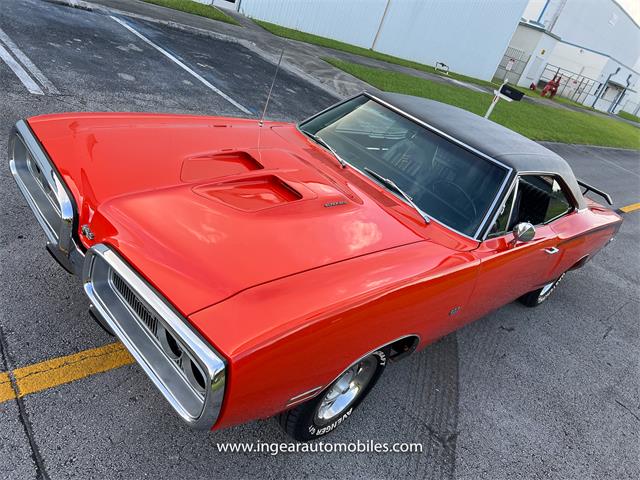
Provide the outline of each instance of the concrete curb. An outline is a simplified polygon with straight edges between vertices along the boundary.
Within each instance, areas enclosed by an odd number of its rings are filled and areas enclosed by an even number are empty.
[[[114,14],[137,19],[165,26],[190,33],[223,41],[238,44],[250,50],[274,66],[278,64],[279,55],[272,54],[260,48],[255,42],[208,30],[195,27],[172,21],[162,20],[152,17],[135,13],[107,7],[82,0],[43,0],[50,3],[110,15]],[[300,78],[327,93],[338,100],[342,99],[341,95],[329,86],[319,81],[311,75],[295,66],[290,64],[283,57],[280,68],[285,71]]]
[[[82,0],[44,0],[48,2],[56,4],[80,9],[90,11],[98,10],[100,7],[96,5],[91,4]]]

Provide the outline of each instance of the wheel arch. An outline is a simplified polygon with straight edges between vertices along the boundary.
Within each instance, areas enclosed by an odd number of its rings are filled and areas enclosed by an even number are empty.
[[[568,271],[575,270],[580,268],[584,266],[590,259],[590,255],[588,254],[581,258],[572,266],[568,269]]]
[[[395,361],[406,357],[412,354],[417,348],[420,342],[420,336],[417,334],[411,334],[397,339],[381,348],[390,347],[392,351],[390,355],[390,359]]]
[[[387,360],[395,361],[403,358],[409,355],[415,351],[420,342],[420,336],[416,333],[404,335],[368,351],[365,354],[361,355],[344,368],[327,383],[316,387],[311,390],[298,395],[289,399],[286,405],[287,410],[305,401],[312,399],[318,395],[334,382],[351,367],[370,355],[381,350],[389,349]]]

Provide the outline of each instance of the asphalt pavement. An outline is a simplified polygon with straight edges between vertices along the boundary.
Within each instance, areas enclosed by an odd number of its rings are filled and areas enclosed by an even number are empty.
[[[536,309],[510,304],[415,355],[390,366],[366,403],[326,441],[420,442],[424,447],[423,454],[283,453],[279,455],[219,452],[218,445],[227,442],[289,442],[274,421],[264,420],[213,433],[191,431],[175,415],[135,363],[0,403],[0,479],[52,478],[396,478],[400,477],[477,479],[548,478],[569,479],[640,478],[640,402],[639,259],[640,211],[628,213],[617,239],[582,269],[569,274],[548,302]],[[250,117],[259,117],[275,70],[274,58],[249,45],[195,34],[139,18],[75,9],[36,0],[5,0],[0,2],[0,44],[15,57],[6,38],[37,68],[40,78],[22,62],[26,74],[37,82],[42,94],[30,93],[25,82],[6,61],[0,61],[0,159],[5,157],[8,131],[17,120],[34,115],[64,111],[154,111]],[[0,373],[83,351],[113,342],[90,318],[79,281],[63,272],[43,249],[44,236],[15,185],[4,160],[0,163],[0,259]],[[546,144],[567,159],[579,177],[612,193],[618,208],[640,201],[640,160],[638,152],[571,145]],[[277,78],[267,118],[298,121],[335,102],[337,95],[284,67]]]

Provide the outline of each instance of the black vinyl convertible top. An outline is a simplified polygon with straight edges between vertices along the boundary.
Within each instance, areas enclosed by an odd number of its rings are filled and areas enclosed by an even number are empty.
[[[475,149],[496,160],[510,167],[517,173],[528,172],[550,173],[562,178],[578,203],[578,208],[584,208],[586,205],[579,186],[571,168],[563,158],[541,145],[503,126],[465,110],[446,104],[420,97],[394,93],[366,93],[366,95],[391,105],[397,109]]]

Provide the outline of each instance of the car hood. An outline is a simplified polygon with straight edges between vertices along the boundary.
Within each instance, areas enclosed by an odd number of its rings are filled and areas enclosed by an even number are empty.
[[[305,139],[293,125],[269,123],[260,128],[256,121],[187,116],[136,114],[75,114],[37,117],[29,120],[30,125],[53,160],[75,198],[80,214],[78,229],[88,224],[95,238],[80,237],[87,248],[98,242],[110,243],[144,276],[184,314],[188,315],[253,286],[329,264],[423,240],[420,236],[399,221],[360,189],[339,177],[335,160]]]

